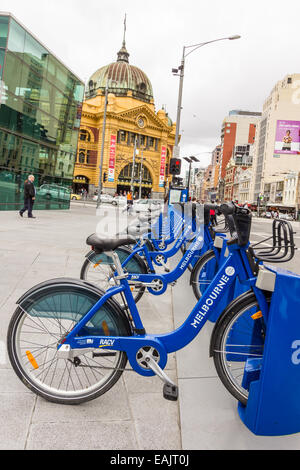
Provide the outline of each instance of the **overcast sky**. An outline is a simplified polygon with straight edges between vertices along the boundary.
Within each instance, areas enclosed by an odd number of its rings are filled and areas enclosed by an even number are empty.
[[[154,0],[150,1],[132,0],[105,1],[101,0],[1,0],[1,10],[10,12],[26,26],[59,58],[81,78],[85,81],[100,67],[116,60],[116,55],[122,44],[124,14],[127,16],[126,44],[130,63],[142,69],[148,75],[153,87],[156,110],[165,105],[171,119],[176,121],[179,78],[172,75],[171,69],[180,65],[183,46],[238,34],[242,36],[241,40],[216,42],[199,49],[187,57],[184,81],[181,126],[181,156],[197,155],[205,167],[210,161],[207,153],[220,143],[220,131],[223,118],[233,109],[261,111],[263,103],[277,81],[287,74],[300,72],[299,57],[300,0],[290,0],[286,3],[278,0],[253,0],[249,2],[238,0]]]

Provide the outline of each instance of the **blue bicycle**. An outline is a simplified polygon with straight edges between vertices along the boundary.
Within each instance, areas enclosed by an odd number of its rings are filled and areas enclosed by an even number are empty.
[[[197,336],[210,316],[217,310],[223,296],[238,278],[249,290],[230,304],[221,315],[212,334],[210,352],[214,359],[218,375],[229,392],[243,403],[247,403],[249,386],[243,379],[243,371],[249,358],[261,360],[263,353],[270,299],[273,290],[269,285],[268,269],[260,264],[265,258],[254,253],[249,244],[251,212],[247,209],[231,204],[222,205],[220,210],[226,215],[233,215],[236,233],[227,241],[228,255],[209,286],[181,326],[174,331],[164,334],[148,334],[145,329],[128,282],[128,275],[124,271],[115,250],[123,244],[136,243],[132,238],[98,240],[98,248],[113,258],[118,274],[118,285],[103,292],[93,284],[73,279],[56,279],[39,284],[28,291],[17,302],[18,306],[10,321],[7,337],[8,354],[13,368],[18,376],[29,389],[46,399],[56,403],[77,404],[94,399],[106,392],[117,382],[129,361],[132,370],[143,376],[158,376],[164,383],[164,397],[171,400],[177,400],[178,389],[164,371],[169,354],[183,348]],[[286,228],[286,236],[283,248],[289,259],[295,253],[292,233]],[[125,296],[129,311],[123,311],[113,297],[120,293]]]

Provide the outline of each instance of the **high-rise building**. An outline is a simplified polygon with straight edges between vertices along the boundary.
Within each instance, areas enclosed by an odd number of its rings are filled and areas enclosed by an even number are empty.
[[[8,13],[0,13],[0,77],[1,81],[0,96],[0,210],[18,210],[23,201],[23,190],[24,182],[30,174],[34,174],[37,191],[35,209],[69,209],[71,192],[84,87],[84,83],[58,59],[14,17]]]
[[[229,114],[223,121],[221,133],[221,152],[219,178],[219,198],[221,201],[224,197],[224,180],[226,173],[226,167],[232,157],[237,164],[244,164],[249,167],[252,163],[252,156],[256,135],[256,129],[261,117],[261,113],[247,111],[235,110],[229,112]]]
[[[300,74],[291,74],[278,81],[264,103],[262,116],[258,131],[258,135],[255,146],[253,167],[254,171],[252,194],[253,201],[260,201],[265,206],[274,206],[278,209],[296,209],[296,182],[300,169]],[[294,190],[290,185],[294,181]]]
[[[219,145],[213,150],[212,154],[211,163],[211,170],[210,181],[208,198],[212,201],[216,201],[218,192],[219,172],[220,172],[221,150],[222,149],[221,145]]]

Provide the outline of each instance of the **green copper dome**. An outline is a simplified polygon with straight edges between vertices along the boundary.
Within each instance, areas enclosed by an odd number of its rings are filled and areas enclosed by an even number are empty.
[[[105,93],[106,84],[108,79],[108,91],[115,94],[117,96],[126,96],[128,91],[132,91],[132,96],[142,101],[149,102],[153,99],[153,92],[151,83],[146,74],[139,68],[129,64],[129,54],[126,49],[125,41],[123,41],[122,47],[118,53],[117,61],[108,65],[102,67],[95,72],[90,78],[87,85],[86,94],[86,100],[97,95],[98,89]]]

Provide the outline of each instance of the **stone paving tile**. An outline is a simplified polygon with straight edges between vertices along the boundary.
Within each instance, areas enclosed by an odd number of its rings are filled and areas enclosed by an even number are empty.
[[[129,421],[102,422],[83,420],[79,420],[76,422],[58,423],[52,422],[32,424],[26,447],[27,450],[133,450],[138,449],[138,445],[133,424]]]
[[[150,390],[147,392],[129,394],[129,400],[137,431],[137,435],[140,448],[144,450],[154,449],[169,450],[177,450],[181,448],[180,427],[178,412],[178,402],[168,401],[164,399],[162,393],[154,393]]]
[[[62,422],[67,423],[82,421],[104,422],[107,421],[124,421],[130,419],[129,405],[125,387],[121,378],[113,388],[103,395],[94,400],[78,405],[59,405],[52,403],[40,398],[38,399],[33,418],[33,423],[52,422],[60,423]]]
[[[28,431],[33,410],[36,399],[33,395],[26,393],[15,393],[11,391],[8,393],[3,393],[1,385],[0,398],[0,450],[21,450],[25,448]]]

